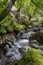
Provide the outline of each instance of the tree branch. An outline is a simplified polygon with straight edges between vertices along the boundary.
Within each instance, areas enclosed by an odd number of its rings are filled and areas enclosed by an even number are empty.
[[[40,8],[42,7],[33,1],[35,0],[31,0],[33,4],[34,4],[39,8],[42,10],[43,10],[43,8]]]

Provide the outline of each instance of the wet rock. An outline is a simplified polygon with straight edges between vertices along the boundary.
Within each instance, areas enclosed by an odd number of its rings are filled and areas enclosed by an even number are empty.
[[[4,40],[6,43],[6,40],[12,41],[16,41],[16,39],[14,33],[11,34],[10,32],[9,34],[5,34],[1,36],[0,37],[0,44],[3,44]]]
[[[38,45],[36,44],[31,44],[31,47],[34,48],[38,49]]]
[[[30,40],[36,40],[40,43],[39,44],[43,45],[43,32],[39,32],[41,31],[37,32],[31,35]]]
[[[6,65],[9,59],[3,55],[2,54],[1,59],[0,65]]]
[[[33,31],[35,32],[40,31],[40,28],[34,27]]]
[[[36,27],[37,26],[40,24],[37,22],[32,22],[31,25]]]
[[[43,45],[39,45],[39,49],[43,50]]]
[[[32,30],[32,26],[30,24],[27,28],[26,32],[31,32]]]
[[[19,51],[19,50],[16,46],[12,46],[12,48],[9,48],[7,51],[6,55],[5,55],[8,59],[9,57],[9,61],[14,61],[14,62],[19,60],[22,56]]]
[[[33,27],[30,25],[27,27],[30,29]]]
[[[40,43],[36,40],[31,40],[31,43],[33,44],[36,43],[34,44],[38,44]]]
[[[30,40],[30,46],[33,48],[40,49],[41,54],[43,55],[43,32],[39,31],[41,32],[35,32],[35,33],[31,35]]]
[[[23,35],[19,35],[19,38],[22,39],[29,39],[32,33],[35,33],[31,31],[32,32],[28,32],[21,34]]]
[[[28,46],[25,46],[22,48],[23,52],[25,52],[32,47]]]
[[[12,47],[7,49],[6,57],[9,57],[10,62],[11,60],[16,61],[14,60],[18,60],[23,56],[20,54],[22,54],[28,50],[29,41],[26,39],[22,39],[18,40],[15,44],[15,47],[13,44]],[[21,52],[21,51],[22,51],[23,52]]]
[[[43,24],[40,25],[40,30],[43,31]]]
[[[39,50],[43,56],[43,50],[40,50],[39,48]]]
[[[38,44],[40,43],[36,41],[38,40],[32,40],[30,46],[31,44],[31,47],[39,49],[37,48],[39,48]]]

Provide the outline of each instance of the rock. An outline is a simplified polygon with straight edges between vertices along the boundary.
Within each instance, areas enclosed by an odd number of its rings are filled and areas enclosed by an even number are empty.
[[[30,24],[27,28],[26,32],[31,32],[32,30],[32,26]]]
[[[43,45],[43,32],[39,31],[40,32],[37,32],[31,35],[30,40],[36,40],[40,43],[39,44]]]
[[[14,11],[12,12],[17,11],[17,8],[13,6],[11,9],[11,11]]]
[[[40,43],[36,40],[32,40],[31,43],[34,44],[38,44]]]
[[[3,55],[2,54],[1,59],[0,65],[6,65],[8,63],[9,59]]]
[[[38,44],[40,43],[36,41],[38,40],[32,40],[30,46],[34,48],[37,48],[38,50],[39,46]]]
[[[25,46],[22,48],[23,52],[25,52],[32,47],[28,46]]]
[[[37,32],[35,32],[35,33],[31,35],[30,40],[30,46],[33,48],[40,49],[42,56],[43,54],[43,32],[41,31]]]
[[[43,45],[39,45],[39,49],[43,50]]]
[[[35,32],[40,31],[40,28],[34,27],[33,31]]]
[[[32,22],[32,24],[31,25],[36,27],[37,26],[40,24],[37,22]]]
[[[40,47],[36,44],[31,44],[31,47],[34,48],[38,49]]]
[[[16,46],[12,46],[12,48],[9,48],[6,54],[6,57],[9,57],[9,60],[14,60],[12,61],[19,60],[20,59],[22,55],[20,54],[19,50]]]
[[[21,34],[23,35],[19,35],[19,38],[22,39],[29,39],[32,33],[35,33],[31,31],[32,32],[28,32]]]
[[[22,55],[19,53],[17,54],[16,54],[10,58],[10,60],[17,61],[19,61],[21,59]]]
[[[14,55],[14,52],[10,51],[6,53],[6,57],[10,57]]]
[[[39,48],[39,50],[43,56],[43,50],[40,50]]]

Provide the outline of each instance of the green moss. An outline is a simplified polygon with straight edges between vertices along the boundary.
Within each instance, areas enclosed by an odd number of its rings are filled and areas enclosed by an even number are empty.
[[[14,20],[10,14],[9,12],[9,15],[4,19],[2,19],[4,20],[0,22],[0,24],[1,30],[0,28],[1,32],[0,33],[3,33],[2,28],[7,29],[5,30],[9,32],[13,32],[15,30],[20,31],[24,29],[25,27],[26,26],[16,21],[14,21]],[[6,33],[7,33],[8,32],[6,32]]]
[[[8,30],[6,31],[13,32],[13,26],[8,26],[7,29]]]
[[[24,29],[25,27],[25,26],[20,24],[16,22],[14,22],[13,25],[14,30],[18,30],[19,31]]]
[[[1,28],[0,31],[0,35],[2,33],[3,34],[7,32],[5,28]]]
[[[0,15],[1,13],[4,9],[5,9],[8,4],[8,0],[0,0]]]
[[[33,48],[29,50],[23,55],[22,59],[18,62],[18,65],[43,65],[43,58],[39,51],[35,49],[34,50]]]
[[[0,22],[0,26],[5,27],[7,27],[11,25],[12,19],[10,13],[4,20]]]

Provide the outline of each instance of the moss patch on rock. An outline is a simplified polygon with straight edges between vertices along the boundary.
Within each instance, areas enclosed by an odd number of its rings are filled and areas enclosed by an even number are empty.
[[[43,31],[39,31],[31,35],[30,40],[37,40],[38,42],[43,44]]]
[[[43,58],[39,51],[35,49],[34,50],[33,48],[29,50],[25,53],[24,54],[20,61],[19,60],[18,65],[43,65]]]

